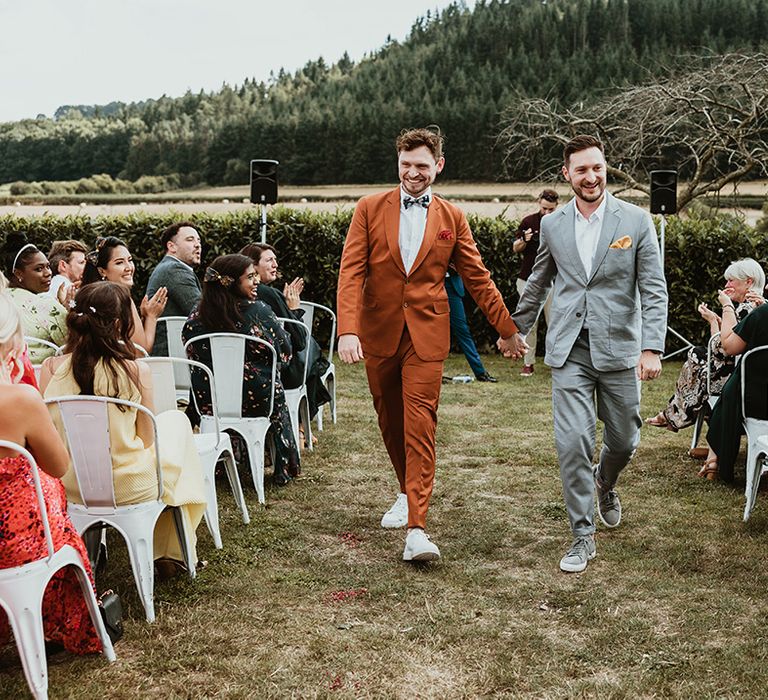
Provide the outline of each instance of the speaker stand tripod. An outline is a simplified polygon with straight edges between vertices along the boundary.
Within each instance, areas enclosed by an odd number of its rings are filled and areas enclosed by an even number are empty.
[[[267,205],[264,203],[260,203],[259,205],[261,216],[260,232],[261,240],[261,244],[266,244],[267,240]]]
[[[671,334],[684,343],[683,347],[678,349],[671,353],[662,355],[663,360],[669,359],[681,353],[685,352],[695,345],[691,342],[671,327],[672,326],[667,325],[667,335]],[[660,232],[660,250],[662,271],[665,267],[665,240],[666,218],[665,214],[661,213]]]

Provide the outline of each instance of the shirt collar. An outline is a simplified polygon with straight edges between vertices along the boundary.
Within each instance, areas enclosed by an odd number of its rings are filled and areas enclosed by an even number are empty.
[[[595,211],[591,214],[589,218],[585,218],[581,213],[576,203],[576,197],[573,198],[576,218],[580,221],[590,223],[590,222],[602,220],[607,202],[607,198],[604,194],[603,200]]]
[[[400,207],[402,212],[409,211],[404,208],[403,201],[404,197],[410,197],[414,196],[405,191],[401,184],[400,189]],[[427,195],[430,199],[430,205],[433,198],[430,185],[425,191],[420,194],[418,198]]]
[[[194,272],[193,268],[188,264],[183,261],[177,257],[169,253],[166,253],[166,256],[175,260],[186,267],[190,270]]]

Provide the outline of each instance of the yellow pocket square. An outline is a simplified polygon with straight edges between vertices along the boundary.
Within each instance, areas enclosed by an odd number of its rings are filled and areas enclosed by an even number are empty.
[[[609,248],[614,249],[628,249],[632,247],[632,238],[629,236],[623,236],[610,244]]]

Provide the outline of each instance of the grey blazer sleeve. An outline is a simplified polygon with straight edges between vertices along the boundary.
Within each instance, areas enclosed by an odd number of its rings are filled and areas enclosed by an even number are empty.
[[[557,266],[549,249],[548,238],[543,219],[540,234],[540,241],[533,269],[526,283],[524,291],[512,316],[513,320],[522,334],[527,334],[530,329],[535,322],[546,300],[554,279],[557,273]]]
[[[638,237],[638,246],[636,262],[637,268],[637,283],[640,296],[642,325],[641,336],[641,350],[653,350],[661,353],[664,349],[667,324],[668,293],[661,261],[659,246],[655,227],[649,214],[644,213]]]

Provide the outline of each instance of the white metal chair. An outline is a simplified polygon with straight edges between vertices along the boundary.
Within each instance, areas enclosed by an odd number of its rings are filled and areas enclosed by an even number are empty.
[[[164,326],[167,341],[168,357],[186,359],[182,334],[183,327],[188,318],[181,316],[158,317],[158,326]],[[191,384],[191,380],[188,366],[176,363],[173,368],[175,383],[176,400],[188,401]]]
[[[153,595],[154,585],[154,546],[153,535],[156,522],[166,508],[171,507],[185,562],[192,578],[196,576],[194,553],[190,539],[189,530],[181,509],[169,506],[162,501],[163,485],[156,420],[154,415],[145,407],[130,401],[108,397],[75,395],[47,399],[46,403],[59,409],[64,427],[71,460],[83,504],[70,503],[68,507],[70,518],[81,536],[91,527],[103,523],[115,528],[126,541],[136,584],[149,623],[155,620]],[[150,418],[154,432],[154,450],[158,489],[157,498],[139,503],[127,505],[116,505],[114,489],[108,415],[109,405],[123,406],[142,412]]]
[[[218,462],[223,459],[227,476],[244,523],[248,524],[250,520],[234,458],[229,434],[219,429],[219,419],[215,402],[212,404],[212,416],[214,423],[214,432],[193,435],[195,445],[202,463],[207,505],[205,512],[206,523],[216,548],[222,548],[219,520],[217,495],[215,485],[215,469]],[[175,368],[181,366],[188,372],[190,367],[196,367],[207,375],[210,386],[215,387],[213,374],[209,368],[203,364],[186,358],[172,357],[152,357],[139,360],[148,364],[152,372],[155,409],[156,413],[178,409],[174,396],[175,386]]]
[[[54,349],[54,355],[60,355],[62,352],[62,348],[54,343],[46,340],[29,336],[24,336],[24,341],[28,346],[38,346],[42,348]],[[38,384],[39,383],[42,364],[32,364]]]
[[[711,390],[711,366],[714,349],[720,339],[720,333],[718,332],[711,336],[707,344],[706,373],[707,402],[709,405],[709,414],[719,398],[719,394],[713,394]],[[705,423],[707,418],[707,412],[703,407],[699,411],[696,417],[690,448],[692,450],[697,447]]]
[[[326,306],[312,302],[302,301],[299,307],[304,310],[303,320],[312,334],[316,312],[327,314],[331,320],[331,329],[327,359],[329,366],[321,378],[331,397],[330,406],[331,418],[334,425],[337,421],[336,382],[335,366],[333,360],[335,344],[337,321],[335,312]],[[323,431],[323,422],[324,406],[319,406],[316,418],[318,431]]]
[[[37,465],[32,455],[23,447],[10,441],[0,440],[0,447],[12,450],[25,457],[29,464],[37,497],[40,518],[43,526],[47,548],[47,557],[19,566],[0,570],[0,607],[6,612],[18,649],[27,682],[35,698],[48,698],[48,678],[43,623],[42,606],[45,590],[54,573],[67,566],[74,567],[91,619],[103,646],[103,652],[108,661],[115,661],[115,652],[102,620],[94,593],[83,562],[78,551],[70,545],[65,545],[55,552]]]
[[[290,414],[292,428],[299,452],[302,447],[302,441],[300,433],[300,425],[304,425],[305,437],[304,442],[308,450],[313,451],[312,435],[307,388],[307,381],[310,331],[303,321],[281,317],[277,317],[279,322],[284,326],[288,324],[295,325],[305,337],[305,344],[304,361],[302,371],[302,382],[300,386],[292,389],[284,388],[287,406]]]
[[[743,355],[741,361],[741,399],[743,422],[747,440],[745,504],[743,519],[747,522],[754,507],[761,477],[768,472],[768,419],[755,417],[755,407],[749,405],[746,399],[747,387],[754,393],[756,386],[760,386],[759,391],[764,398],[768,393],[768,384],[760,384],[756,379],[748,377],[750,365],[760,358],[764,364],[768,361],[768,344],[754,348]]]
[[[185,352],[205,341],[210,345],[213,372],[216,382],[211,402],[216,404],[219,418],[218,426],[212,416],[201,416],[201,434],[217,432],[221,429],[234,431],[240,435],[246,443],[252,476],[260,504],[265,504],[264,479],[264,454],[267,443],[267,434],[271,425],[270,417],[274,408],[274,393],[277,363],[277,353],[270,343],[254,336],[231,333],[213,333],[196,336],[185,343]],[[243,379],[246,343],[255,343],[267,349],[271,356],[271,392],[268,411],[265,416],[243,417],[242,409]]]

